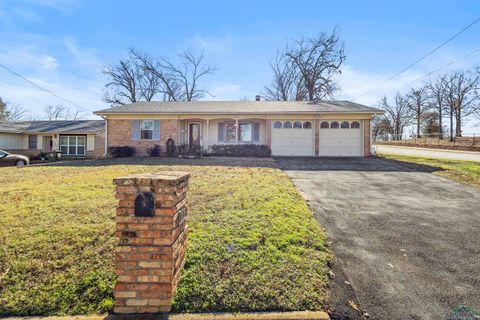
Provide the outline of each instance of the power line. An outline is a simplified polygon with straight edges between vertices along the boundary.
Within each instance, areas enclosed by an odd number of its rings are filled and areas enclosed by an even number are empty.
[[[409,69],[425,59],[454,39],[467,30],[475,24],[480,21],[480,18],[478,18],[472,22],[441,44],[433,49],[423,56],[400,71],[393,76],[369,90],[361,94],[352,100],[354,101],[363,96],[377,89],[402,74]]]
[[[0,67],[6,70],[16,76],[36,87],[41,90],[46,92],[54,96],[63,101],[73,105],[79,108],[82,108],[91,112],[93,112],[93,111],[76,103],[66,99],[43,87],[28,79],[24,77],[12,70],[5,66],[1,64],[0,63]]]
[[[39,60],[34,59],[22,56],[17,55],[3,50],[0,50],[0,53],[2,53],[16,58],[34,62],[36,63],[45,64],[45,63]],[[67,73],[80,77],[90,80],[98,81],[102,81],[98,78],[94,78],[94,77],[87,76],[61,68],[58,68],[56,69],[62,72]]]

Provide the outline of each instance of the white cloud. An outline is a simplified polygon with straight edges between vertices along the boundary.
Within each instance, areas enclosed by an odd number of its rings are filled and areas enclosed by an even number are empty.
[[[193,38],[189,40],[189,44],[193,45],[194,47],[209,53],[216,54],[223,54],[230,53],[233,49],[233,41],[229,33],[219,37],[212,37],[197,35],[193,37]]]

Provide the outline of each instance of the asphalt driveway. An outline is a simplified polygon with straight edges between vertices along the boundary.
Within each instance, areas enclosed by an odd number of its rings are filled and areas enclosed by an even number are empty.
[[[464,305],[480,311],[480,190],[432,174],[435,168],[412,166],[402,162],[380,159],[338,159],[278,158],[277,162],[287,173],[308,202],[318,221],[327,231],[340,267],[345,273],[357,296],[361,308],[369,314],[371,319],[444,319],[453,307]]]

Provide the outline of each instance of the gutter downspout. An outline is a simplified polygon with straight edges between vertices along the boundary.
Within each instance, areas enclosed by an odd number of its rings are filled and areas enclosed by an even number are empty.
[[[104,158],[107,158],[108,154],[108,122],[107,118],[103,115],[101,115],[102,119],[106,120],[105,121],[105,130],[104,153]]]

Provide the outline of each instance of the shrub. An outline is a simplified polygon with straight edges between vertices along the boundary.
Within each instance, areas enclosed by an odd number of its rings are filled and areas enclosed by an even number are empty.
[[[213,145],[209,147],[208,155],[215,156],[245,157],[267,157],[271,156],[271,151],[270,147],[266,145],[248,144],[241,144],[237,145]]]
[[[160,156],[161,150],[161,149],[160,145],[155,144],[154,146],[147,148],[146,152],[147,152],[148,155],[152,157],[156,157]]]
[[[202,156],[204,152],[203,151],[202,147],[198,146],[191,146],[187,144],[182,144],[177,146],[177,153],[179,156],[186,157],[198,157]]]
[[[130,146],[120,146],[118,147],[109,147],[109,153],[112,157],[116,158],[123,157],[129,157],[134,155],[135,153],[135,148]]]

